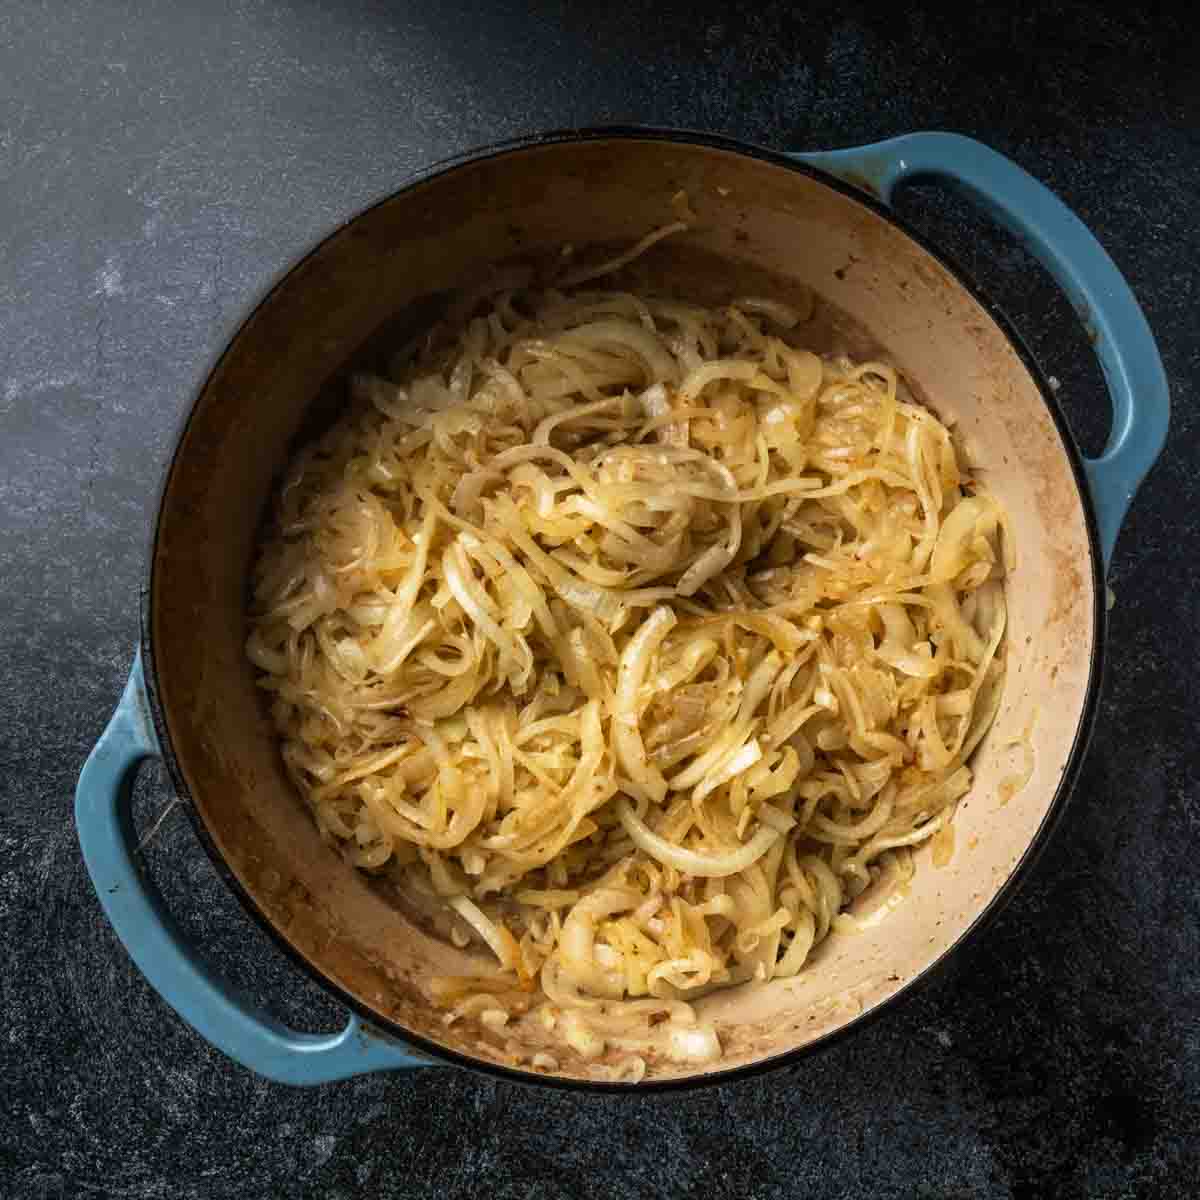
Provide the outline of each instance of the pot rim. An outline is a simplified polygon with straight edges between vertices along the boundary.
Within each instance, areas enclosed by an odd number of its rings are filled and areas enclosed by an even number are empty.
[[[210,861],[244,909],[283,954],[328,994],[376,1030],[433,1059],[433,1065],[455,1066],[521,1085],[565,1090],[646,1094],[682,1091],[741,1080],[791,1066],[831,1047],[907,1002],[945,974],[950,963],[981,936],[1024,883],[1061,819],[1088,749],[1098,713],[1107,626],[1104,573],[1098,525],[1080,452],[1047,378],[1016,327],[957,261],[870,193],[780,151],[746,141],[692,129],[650,125],[620,124],[545,131],[496,141],[446,157],[408,175],[398,186],[345,219],[279,272],[252,303],[202,373],[191,403],[180,421],[158,486],[140,597],[141,647],[147,696],[157,738],[173,786]],[[609,140],[649,141],[707,147],[753,159],[808,177],[857,201],[907,235],[948,273],[993,319],[1036,384],[1070,463],[1087,530],[1093,597],[1094,628],[1084,703],[1064,769],[1042,820],[1007,879],[950,946],[939,957],[872,1008],[803,1045],[741,1065],[675,1078],[634,1083],[567,1078],[519,1070],[453,1051],[381,1015],[328,976],[281,934],[223,857],[198,810],[174,749],[161,697],[151,633],[152,592],[163,503],[197,404],[241,333],[294,273],[344,230],[375,209],[429,180],[475,163],[538,147]]]

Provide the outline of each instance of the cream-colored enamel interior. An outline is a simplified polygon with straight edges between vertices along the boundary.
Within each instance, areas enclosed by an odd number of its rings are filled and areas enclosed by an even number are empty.
[[[804,283],[818,294],[817,349],[883,350],[924,400],[963,429],[980,473],[1011,513],[1019,564],[1010,582],[1009,676],[1001,714],[976,759],[976,785],[955,819],[953,859],[937,869],[924,849],[908,900],[869,933],[831,936],[799,978],[711,996],[699,1006],[715,1020],[726,1052],[716,1071],[784,1053],[844,1025],[906,986],[951,947],[996,895],[1029,847],[1058,789],[1084,711],[1095,631],[1093,577],[1085,519],[1071,465],[1036,386],[996,323],[925,251],[866,205],[811,178],[725,150],[646,139],[608,139],[522,149],[448,171],[364,214],[298,267],[244,326],[199,400],[179,450],[161,510],[152,587],[152,654],[172,747],[200,815],[225,860],[269,920],[323,974],[381,1016],[458,1052],[522,1069],[536,1047],[505,1046],[510,1037],[460,1022],[449,1029],[424,1000],[420,982],[430,974],[471,970],[464,955],[428,938],[325,845],[281,770],[273,737],[243,651],[248,567],[268,493],[298,431],[337,405],[346,363],[365,359],[400,328],[428,322],[446,293],[477,283],[497,260],[598,243],[626,244],[675,216],[670,198],[683,188],[700,223],[678,246],[646,265],[651,277],[716,300],[771,272],[777,292]],[[1008,744],[1030,729],[1035,772],[1027,787],[1005,800],[1026,751]],[[561,1075],[588,1079],[590,1069],[558,1047]],[[650,1080],[695,1071],[650,1058]]]

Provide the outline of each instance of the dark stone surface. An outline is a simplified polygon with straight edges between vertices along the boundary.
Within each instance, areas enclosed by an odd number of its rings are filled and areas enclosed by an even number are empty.
[[[966,5],[959,16],[850,4],[713,6],[315,2],[5,2],[0,21],[0,729],[0,1195],[15,1197],[515,1196],[1115,1197],[1194,1195],[1200,1162],[1200,893],[1193,851],[1197,830],[1197,426],[1193,384],[1200,367],[1200,79],[1194,22],[1168,26],[1127,5],[1115,18],[1063,3],[1041,17]],[[948,979],[841,1046],[796,1068],[735,1086],[659,1099],[594,1098],[522,1089],[450,1071],[372,1077],[302,1093],[270,1084],[231,1064],[182,1025],[138,976],[101,914],[79,859],[70,812],[75,775],[118,695],[135,642],[144,539],[160,468],[194,385],[249,303],[307,244],[422,165],[477,143],[546,127],[632,120],[703,127],[790,149],[844,145],[920,128],[949,127],[987,140],[1057,189],[1107,245],[1142,300],[1166,361],[1176,405],[1170,448],[1133,508],[1111,576],[1117,597],[1098,733],[1064,824],[1029,884]],[[1018,248],[943,193],[913,188],[899,205],[993,291],[1052,375],[1085,446],[1101,444],[1106,424],[1099,375],[1064,302]],[[175,809],[146,852],[175,909],[215,963],[278,1013],[312,1029],[335,1027],[336,1008],[296,974],[239,911]],[[141,819],[153,818],[170,798],[159,771],[139,783]]]

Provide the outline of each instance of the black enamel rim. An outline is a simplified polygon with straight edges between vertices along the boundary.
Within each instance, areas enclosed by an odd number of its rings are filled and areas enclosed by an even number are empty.
[[[408,177],[400,187],[346,220],[283,271],[254,304],[203,375],[195,400],[181,423],[159,487],[140,600],[142,658],[146,690],[163,760],[201,845],[244,909],[284,954],[322,988],[373,1028],[428,1057],[434,1065],[451,1065],[523,1085],[567,1090],[645,1094],[687,1090],[743,1079],[795,1065],[864,1028],[944,975],[950,961],[978,938],[1015,894],[1060,822],[1087,749],[1097,715],[1102,678],[1107,616],[1103,602],[1105,583],[1097,522],[1080,452],[1044,373],[1011,321],[954,260],[876,198],[794,158],[768,148],[704,132],[649,126],[605,126],[549,132],[501,141],[444,159]],[[1092,575],[1094,633],[1085,701],[1065,767],[1043,821],[1005,883],[957,939],[939,958],[872,1009],[801,1047],[738,1066],[675,1079],[626,1083],[570,1079],[521,1071],[449,1050],[378,1014],[332,980],[284,938],[228,866],[199,815],[174,749],[161,701],[151,635],[151,593],[162,504],[196,404],[244,328],[296,270],[356,220],[423,182],[473,163],[537,147],[576,142],[605,140],[655,141],[708,147],[755,159],[813,179],[853,199],[898,228],[935,259],[999,326],[1038,388],[1072,468],[1087,527]]]

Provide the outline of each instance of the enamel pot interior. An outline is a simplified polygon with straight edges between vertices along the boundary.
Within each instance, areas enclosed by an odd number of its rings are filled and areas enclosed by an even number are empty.
[[[508,148],[444,168],[356,218],[297,266],[248,319],[209,378],[181,437],[159,510],[148,610],[151,677],[160,729],[177,786],[189,798],[210,849],[259,916],[325,984],[383,1028],[453,1057],[523,1071],[536,1047],[465,1021],[447,1027],[425,996],[430,974],[478,972],[483,962],[431,938],[325,844],[283,771],[270,724],[244,652],[248,571],[268,497],[291,451],[343,403],[346,373],[435,319],[451,295],[478,284],[499,262],[559,253],[563,246],[626,245],[675,216],[671,197],[683,189],[699,220],[692,233],[658,247],[641,267],[648,282],[714,302],[753,290],[787,298],[803,286],[817,295],[812,348],[887,355],[923,402],[958,425],[982,477],[1011,514],[1019,561],[1009,585],[1009,674],[999,718],[976,756],[976,785],[957,813],[950,861],[935,867],[928,847],[920,852],[909,895],[885,920],[856,935],[831,935],[798,978],[712,995],[698,1005],[716,1024],[725,1050],[720,1063],[696,1069],[649,1056],[648,1082],[669,1081],[778,1059],[842,1029],[906,988],[946,953],[991,904],[1040,835],[1080,745],[1095,684],[1098,572],[1076,461],[1027,362],[985,306],[933,255],[868,201],[778,159],[703,140],[616,135],[544,141]],[[561,1079],[589,1080],[594,1069],[555,1046]],[[1011,744],[1028,730],[1034,768],[1028,786],[1008,796],[1030,750]]]

